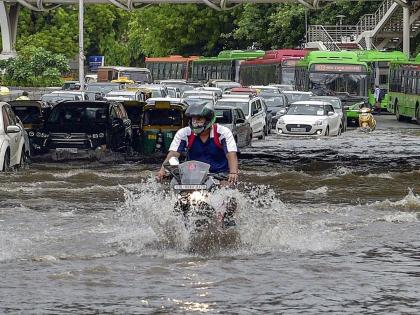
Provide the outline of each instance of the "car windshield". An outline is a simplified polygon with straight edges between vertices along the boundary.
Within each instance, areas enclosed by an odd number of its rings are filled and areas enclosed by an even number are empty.
[[[174,109],[150,109],[145,111],[143,121],[143,125],[151,125],[180,126],[182,123],[182,112],[178,110]]]
[[[323,116],[328,114],[324,111],[324,106],[309,104],[292,104],[286,114],[289,115],[304,115],[319,116]]]
[[[176,93],[175,89],[172,88],[168,88],[168,95],[171,97],[176,97]]]
[[[285,105],[283,97],[269,97],[271,98],[265,97],[264,99],[268,107],[284,107]]]
[[[187,97],[189,98],[185,98],[184,100],[189,106],[193,104],[203,104],[208,105],[212,107],[214,107],[214,103],[213,99],[204,98],[196,97]]]
[[[216,116],[216,122],[222,124],[228,124],[232,123],[232,111],[229,109],[217,109],[215,110]]]
[[[107,122],[108,107],[89,105],[83,106],[72,104],[70,106],[66,106],[65,107],[66,103],[62,103],[65,105],[61,106],[59,105],[52,110],[47,120],[48,124],[57,124],[64,125],[62,124],[73,125],[87,125],[102,124]]]
[[[215,104],[218,105],[225,106],[229,106],[242,109],[242,110],[246,117],[247,116],[249,112],[249,104],[248,102],[232,101],[226,101],[220,100]]]
[[[154,90],[150,91],[152,92],[152,97],[154,98],[158,97],[162,97],[162,91],[160,90]]]
[[[41,116],[40,109],[39,107],[31,106],[14,106],[13,109],[14,113],[19,117],[23,124],[34,124],[41,123]]]
[[[291,103],[299,101],[305,101],[310,99],[310,95],[309,94],[295,93],[287,93],[286,95],[289,101],[289,103]]]
[[[81,100],[81,96],[69,94],[46,94],[41,97],[41,100],[47,102],[55,102],[67,100]]]
[[[323,101],[330,103],[333,107],[335,109],[341,109],[341,103],[339,99],[326,99],[318,98],[320,99],[314,98],[312,99],[316,100]]]
[[[131,121],[131,122],[135,124],[139,124],[141,120],[142,109],[140,107],[136,106],[126,106],[125,109],[127,113],[128,117]]]

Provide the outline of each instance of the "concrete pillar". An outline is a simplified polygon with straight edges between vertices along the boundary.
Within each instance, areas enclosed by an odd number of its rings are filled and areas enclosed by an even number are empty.
[[[15,47],[17,30],[18,18],[20,8],[20,4],[12,4],[7,7],[5,1],[0,1],[0,23],[2,42],[2,51],[0,55],[0,59],[7,59],[11,57],[15,57],[16,55]]]
[[[406,6],[403,6],[403,51],[409,58],[410,56],[410,7]]]

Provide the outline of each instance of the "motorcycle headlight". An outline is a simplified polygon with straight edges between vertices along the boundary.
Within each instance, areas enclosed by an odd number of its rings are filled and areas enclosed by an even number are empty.
[[[321,126],[323,124],[323,120],[319,120],[317,121],[316,121],[314,125],[317,126]]]
[[[98,134],[99,138],[103,138],[104,137],[104,133],[99,133],[99,136]]]
[[[189,197],[191,202],[194,203],[200,202],[205,200],[205,196],[202,192],[198,191],[195,191],[191,193]]]
[[[31,137],[32,137],[36,134],[32,131],[31,131],[27,134]]]
[[[92,134],[92,138],[97,139],[98,138],[98,134]]]

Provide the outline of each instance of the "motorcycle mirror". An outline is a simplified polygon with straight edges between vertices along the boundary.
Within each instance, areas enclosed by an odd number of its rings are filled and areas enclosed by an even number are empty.
[[[171,157],[169,160],[169,165],[174,166],[178,166],[179,164],[179,159],[176,157]]]

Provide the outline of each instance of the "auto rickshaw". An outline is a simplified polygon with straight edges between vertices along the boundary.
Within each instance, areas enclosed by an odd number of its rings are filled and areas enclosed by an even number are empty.
[[[42,142],[46,139],[47,135],[41,132],[40,132],[43,126],[45,120],[51,110],[51,106],[47,105],[43,102],[38,100],[17,100],[13,101],[8,101],[13,110],[15,115],[19,117],[24,127],[28,134],[31,147],[31,151],[33,155],[41,153],[42,149]]]
[[[166,154],[175,135],[178,130],[188,125],[188,118],[184,115],[188,105],[179,99],[173,98],[153,98],[148,100],[147,104],[143,108],[143,112],[141,124],[141,153],[146,156],[155,155],[161,155]]]

